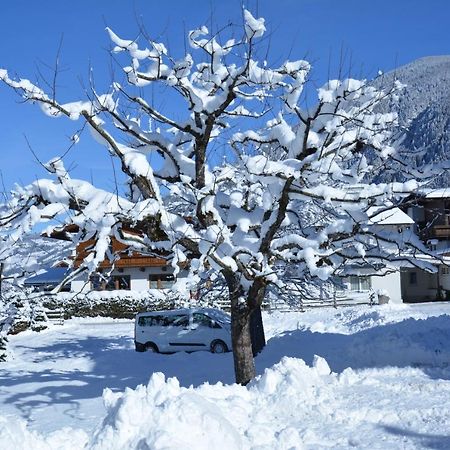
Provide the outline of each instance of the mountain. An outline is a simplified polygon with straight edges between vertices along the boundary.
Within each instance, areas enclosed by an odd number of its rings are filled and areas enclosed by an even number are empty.
[[[20,276],[26,272],[30,275],[52,266],[70,255],[73,246],[69,242],[47,238],[41,236],[37,234],[32,234],[23,238],[20,242],[16,243],[14,250],[8,258],[4,261],[5,267],[3,275],[7,277],[12,276]]]
[[[395,78],[406,85],[397,105],[384,105],[383,110],[387,111],[394,109],[399,114],[399,124],[402,130],[406,130],[401,150],[407,156],[410,163],[417,167],[424,163],[431,163],[450,159],[450,55],[446,56],[434,56],[422,58],[388,73],[377,79],[375,83],[379,86],[389,86]],[[450,173],[445,173],[438,177],[433,185],[442,187],[450,185]]]

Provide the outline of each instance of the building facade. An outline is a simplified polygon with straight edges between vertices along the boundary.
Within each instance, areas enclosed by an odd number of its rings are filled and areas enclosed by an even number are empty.
[[[112,236],[110,246],[110,253],[115,255],[116,259],[113,263],[107,259],[101,262],[95,274],[88,276],[82,274],[71,282],[71,291],[76,292],[102,291],[109,290],[124,290],[145,291],[149,289],[161,289],[170,288],[174,282],[173,268],[168,264],[167,259],[161,256],[152,256],[139,254],[135,252],[130,252],[127,246]],[[93,248],[96,241],[92,239],[81,243],[77,246],[74,257],[74,268],[78,268]]]
[[[407,213],[414,221],[414,231],[429,250],[430,254],[417,255],[417,259],[433,264],[436,270],[432,273],[416,267],[412,268],[405,268],[402,272],[402,294],[406,302],[417,302],[450,300],[450,189],[422,190],[415,196],[408,199]]]

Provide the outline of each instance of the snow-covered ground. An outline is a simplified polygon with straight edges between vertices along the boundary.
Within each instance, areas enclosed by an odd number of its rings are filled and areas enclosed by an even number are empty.
[[[369,449],[450,448],[450,307],[449,302],[439,304],[366,306],[341,309],[317,309],[302,313],[276,313],[264,316],[268,345],[256,361],[259,378],[246,387],[233,384],[232,354],[213,355],[206,352],[166,355],[134,352],[132,321],[108,321],[104,319],[74,320],[40,333],[28,332],[10,338],[14,359],[0,365],[0,449],[225,449],[278,449],[365,448]]]

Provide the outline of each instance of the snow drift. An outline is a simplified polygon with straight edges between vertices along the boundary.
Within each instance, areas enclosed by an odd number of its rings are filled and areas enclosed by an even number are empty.
[[[71,449],[114,450],[137,449],[193,449],[200,450],[219,449],[236,450],[240,449],[279,450],[310,448],[396,448],[402,444],[402,448],[410,448],[399,431],[403,430],[405,419],[409,425],[413,419],[425,429],[436,408],[432,398],[427,395],[430,391],[430,380],[407,386],[397,368],[356,372],[348,368],[340,374],[332,373],[326,361],[316,356],[311,368],[299,359],[285,357],[247,387],[238,385],[204,384],[198,387],[181,387],[176,377],[167,379],[161,372],[153,374],[147,386],[141,385],[134,389],[127,389],[119,394],[106,389],[103,396],[107,411],[106,417],[91,436],[80,430],[63,429],[46,436],[28,430],[22,420],[0,418],[0,447],[20,449]],[[410,377],[420,378],[423,374],[420,370],[408,368],[403,370]],[[440,387],[443,398],[450,393],[450,385],[443,383]],[[430,436],[417,434],[421,442],[436,443]],[[377,446],[380,433],[391,430],[393,434],[385,436]],[[403,409],[398,412],[398,393],[402,395]],[[438,441],[442,446],[449,442]]]
[[[324,389],[333,389],[333,385],[339,382],[339,376],[330,374],[330,370],[325,360],[317,356],[314,366],[310,368],[301,359],[283,358],[280,363],[269,369],[247,388],[239,385],[205,384],[198,387],[182,388],[176,378],[166,379],[162,373],[153,374],[147,386],[140,385],[135,390],[127,389],[122,393],[114,393],[107,389],[103,396],[108,414],[90,439],[84,432],[64,429],[45,437],[27,429],[24,421],[2,418],[0,422],[0,448],[9,448],[14,441],[14,448],[57,449],[74,448],[105,449],[200,449],[225,448],[229,450],[251,448],[257,445],[261,448],[276,449],[298,448],[302,441],[297,428],[298,424],[286,419],[301,405],[308,403],[312,405],[318,402],[317,393]],[[273,419],[284,416],[286,421]]]
[[[231,355],[212,355],[206,352],[170,355],[138,354],[132,351],[132,338],[126,331],[131,322],[123,321],[107,326],[99,319],[68,321],[64,327],[39,333],[28,332],[10,338],[18,359],[4,363],[4,372],[0,373],[2,415],[0,419],[0,448],[49,450],[84,449],[106,450],[153,449],[285,450],[290,449],[383,449],[450,448],[448,429],[450,421],[450,328],[449,303],[425,305],[386,305],[375,308],[319,309],[306,312],[264,315],[269,344],[256,360],[260,376],[246,387],[214,381],[228,379],[224,374],[231,366]],[[92,409],[100,399],[95,398],[104,387],[103,400],[105,408]],[[28,422],[17,418],[11,403]],[[178,375],[171,378],[161,372]],[[21,353],[27,345],[29,353]],[[155,372],[147,383],[150,372]]]

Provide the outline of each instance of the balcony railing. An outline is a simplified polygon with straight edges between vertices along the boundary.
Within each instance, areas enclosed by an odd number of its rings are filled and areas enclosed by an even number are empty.
[[[431,230],[431,234],[434,238],[441,239],[450,239],[450,225],[434,225]]]

